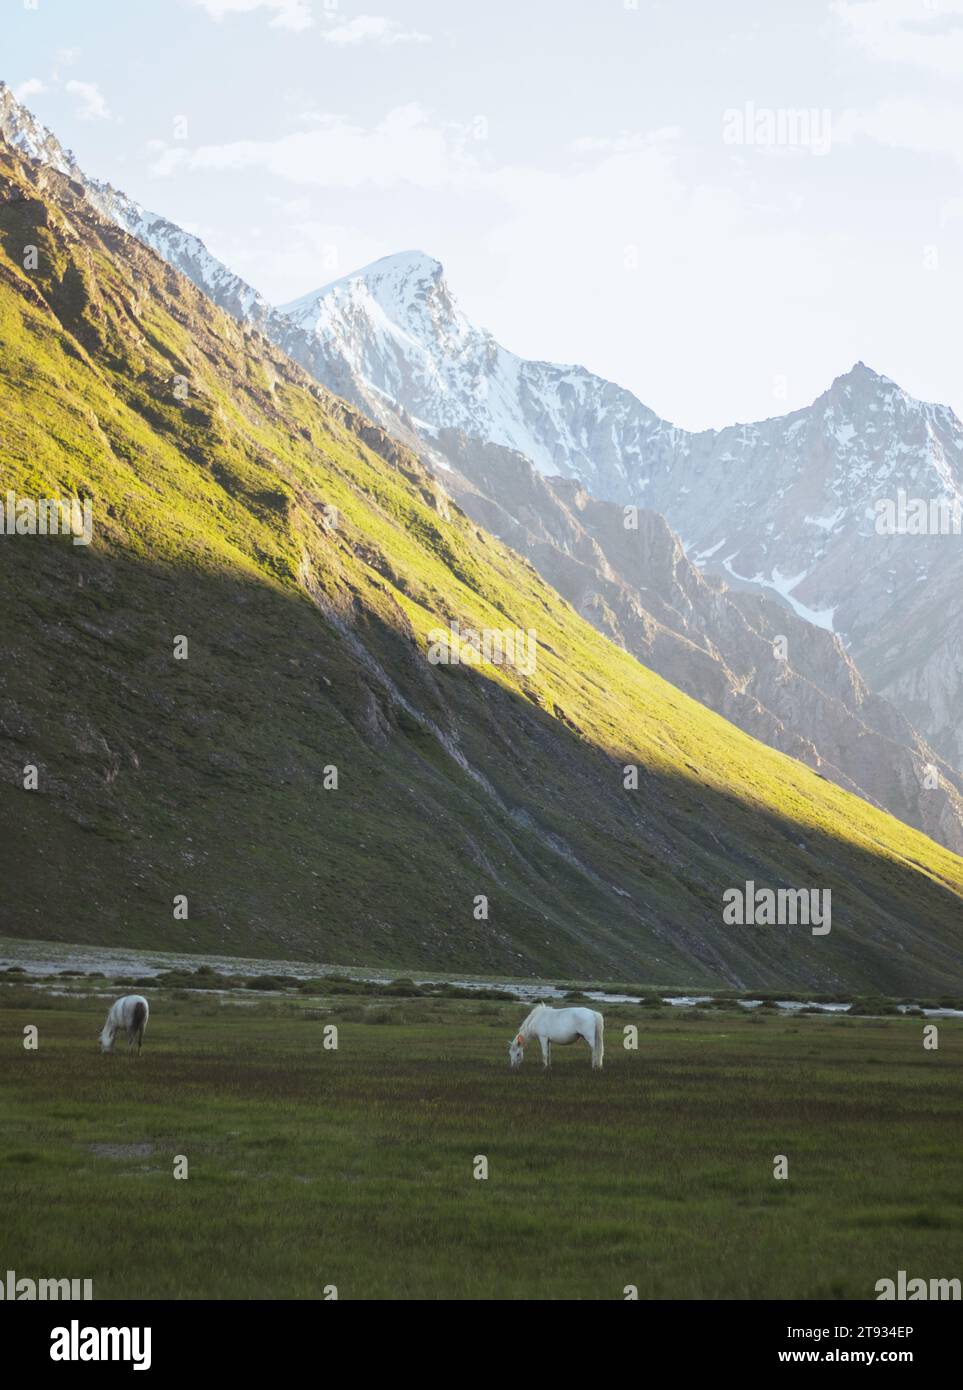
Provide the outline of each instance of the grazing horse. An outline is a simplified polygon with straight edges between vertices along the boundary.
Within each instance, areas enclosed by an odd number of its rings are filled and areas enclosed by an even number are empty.
[[[553,1042],[563,1045],[573,1043],[581,1036],[591,1048],[592,1069],[602,1069],[604,1053],[604,1020],[601,1013],[585,1008],[553,1009],[540,1002],[525,1019],[509,1045],[510,1067],[517,1067],[524,1058],[524,1044],[532,1037],[537,1037],[541,1044],[544,1066],[551,1066],[551,1046]]]
[[[103,1052],[108,1053],[112,1051],[116,1034],[122,1029],[126,1032],[129,1056],[135,1043],[139,1054],[149,1015],[148,1001],[141,995],[127,995],[116,1000],[109,1010],[106,1021],[100,1036],[100,1041]]]

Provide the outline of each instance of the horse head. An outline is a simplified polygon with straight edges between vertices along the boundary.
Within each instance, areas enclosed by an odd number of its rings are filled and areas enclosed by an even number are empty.
[[[513,1068],[519,1066],[524,1057],[524,1038],[520,1032],[511,1041],[509,1045],[510,1066]]]

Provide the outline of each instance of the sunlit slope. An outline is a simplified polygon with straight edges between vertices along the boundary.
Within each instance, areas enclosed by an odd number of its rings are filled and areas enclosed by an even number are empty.
[[[139,243],[97,218],[60,175],[35,172],[0,152],[0,453],[3,490],[30,497],[85,495],[93,498],[94,544],[75,547],[68,538],[1,536],[0,806],[6,934],[281,955],[416,968],[595,974],[664,982],[928,990],[959,984],[963,860],[750,738],[649,672],[587,625],[527,564],[460,514],[414,457],[314,383],[256,334],[244,330]],[[744,884],[832,889],[833,931],[818,939],[803,927],[725,927],[722,893]],[[537,669],[430,665],[428,633],[457,619],[463,629],[535,630]],[[639,790],[623,789],[624,765],[639,766]],[[22,789],[25,765],[38,765],[39,790]],[[174,920],[175,896],[188,897],[188,920]],[[188,660],[174,660],[175,638],[188,637]],[[27,246],[37,246],[37,269],[22,268]]]

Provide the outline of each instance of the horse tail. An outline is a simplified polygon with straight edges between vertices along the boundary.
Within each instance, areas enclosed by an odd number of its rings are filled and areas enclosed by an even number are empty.
[[[596,1012],[595,1046],[593,1049],[593,1066],[601,1069],[603,1064],[604,1052],[604,1017],[600,1012]]]
[[[139,1000],[134,1003],[131,1017],[130,1034],[131,1040],[136,1042],[139,1048],[142,1043],[147,1021],[148,1009],[145,1000]]]

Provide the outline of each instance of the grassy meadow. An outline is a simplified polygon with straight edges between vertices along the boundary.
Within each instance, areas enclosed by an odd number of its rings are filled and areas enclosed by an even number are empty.
[[[960,1103],[963,1019],[939,1019],[939,1050],[924,1051],[920,1017],[788,1016],[768,1010],[607,1006],[605,1071],[593,1075],[585,1047],[556,1048],[551,1073],[544,1072],[536,1044],[517,1074],[507,1068],[507,1042],[528,1007],[495,999],[323,994],[149,990],[153,1012],[142,1057],[100,1056],[96,1040],[106,1003],[75,981],[38,988],[13,980],[0,991],[0,1267],[31,1277],[91,1277],[96,1298],[320,1298],[330,1284],[342,1299],[619,1299],[631,1283],[643,1298],[874,1298],[874,1282],[901,1269],[926,1277],[959,1275],[963,1250],[963,1128]],[[639,1026],[638,1051],[621,1045],[626,1022]],[[788,1181],[772,1177],[776,1154],[789,1158]],[[23,1029],[39,1026],[38,1050],[23,1049]],[[322,1046],[328,1023],[338,1025],[338,1051]],[[488,1179],[472,1176],[477,1154],[488,1158]],[[172,1176],[177,1154],[188,1159],[187,1180]]]

